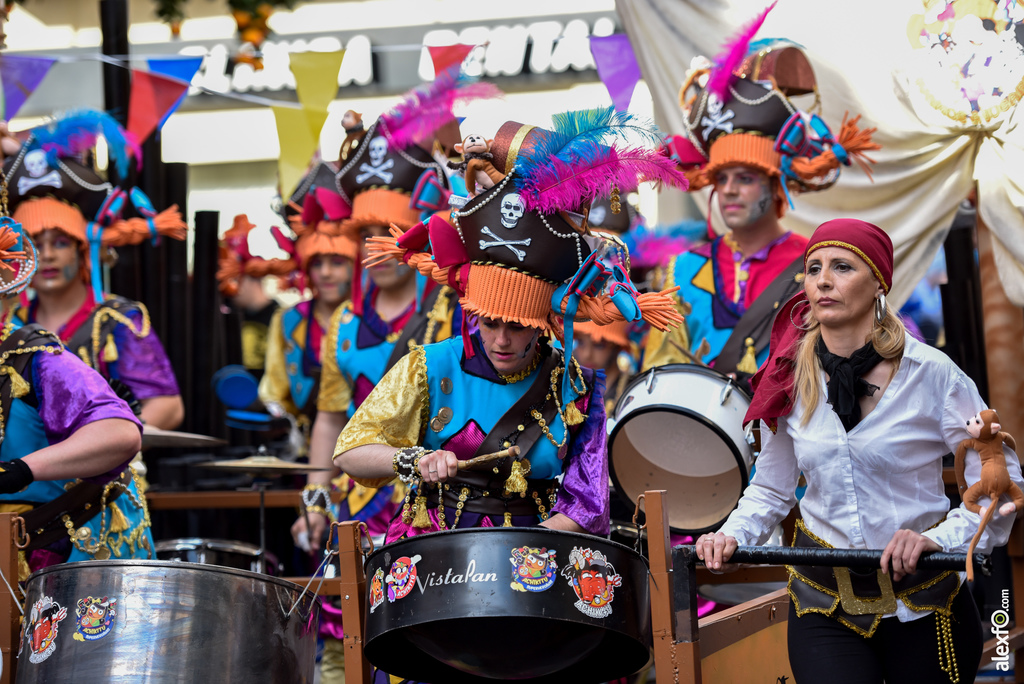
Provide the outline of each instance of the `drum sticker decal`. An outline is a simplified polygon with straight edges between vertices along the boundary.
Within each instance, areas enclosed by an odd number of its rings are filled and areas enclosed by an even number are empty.
[[[77,620],[76,631],[72,638],[78,641],[92,641],[100,639],[105,636],[111,631],[116,613],[116,600],[108,597],[90,597],[78,600],[76,610]]]
[[[385,577],[383,568],[378,568],[373,577],[370,584],[370,611],[371,613],[384,602],[384,587]]]
[[[59,622],[67,617],[67,609],[54,602],[50,596],[44,596],[35,602],[31,611],[28,627],[26,629],[26,638],[29,642],[30,651],[29,660],[33,663],[40,663],[44,661],[55,651]]]
[[[511,588],[516,591],[525,592],[543,592],[553,585],[557,576],[557,570],[556,551],[544,548],[524,547],[512,549],[510,561],[513,566]]]
[[[573,588],[579,600],[575,603],[575,607],[587,616],[595,618],[603,618],[611,615],[614,587],[621,586],[621,577],[601,552],[585,548],[574,547],[569,556],[569,564],[562,569],[562,574]]]
[[[387,584],[387,593],[388,601],[392,602],[405,597],[411,592],[416,583],[417,572],[415,564],[421,560],[421,556],[399,557],[392,565],[389,573],[385,579]]]

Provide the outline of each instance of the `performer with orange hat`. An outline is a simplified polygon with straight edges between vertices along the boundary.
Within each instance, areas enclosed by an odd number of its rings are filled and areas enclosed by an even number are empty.
[[[259,397],[273,413],[292,415],[307,438],[316,414],[321,379],[321,353],[331,317],[350,293],[359,247],[341,229],[339,220],[325,213],[316,201],[318,189],[333,183],[334,171],[326,164],[319,161],[300,183],[308,207],[300,213],[296,205],[285,211],[298,238],[289,241],[276,227],[271,229],[279,243],[293,257],[290,261],[292,280],[302,289],[307,283],[314,296],[278,313],[272,319],[268,336],[265,372],[260,382]]]
[[[118,397],[105,379],[62,345],[60,338],[36,325],[23,326],[9,315],[8,304],[31,283],[39,261],[37,251],[20,224],[3,215],[0,224],[0,410],[0,510],[22,515],[31,537],[21,556],[20,573],[22,580],[31,572],[56,563],[95,559],[152,557],[153,546],[148,517],[132,468],[126,467],[141,445],[141,424],[124,400]]]
[[[139,159],[118,123],[102,112],[82,112],[61,118],[33,132],[16,156],[9,159],[6,165],[14,217],[36,243],[40,255],[39,268],[31,284],[36,296],[16,313],[23,323],[38,323],[58,334],[64,345],[107,378],[123,385],[141,405],[141,420],[162,430],[178,427],[184,416],[184,407],[170,361],[150,324],[148,312],[143,304],[102,292],[101,261],[118,247],[164,236],[183,240],[187,229],[176,206],[157,213],[141,190],[116,188],[79,161],[102,133],[122,178],[127,177],[130,154]],[[126,204],[132,204],[140,217],[121,219]]]
[[[454,101],[496,96],[497,88],[468,78],[454,65],[427,85],[416,88],[366,130],[336,176],[333,194],[326,189],[316,192],[318,205],[345,217],[341,227],[362,246],[368,239],[388,235],[389,225],[408,231],[423,215],[447,207],[450,186],[441,159],[434,156],[434,149],[455,145],[459,134],[452,110]],[[311,442],[311,463],[329,467],[341,429],[384,374],[414,345],[444,340],[460,331],[462,317],[454,288],[433,281],[405,264],[384,262],[367,267],[369,286],[364,292],[361,264],[357,264],[350,300],[338,308],[329,326],[323,359],[323,377]],[[338,483],[346,495],[338,514],[343,519],[355,518],[368,523],[371,534],[382,535],[394,510],[393,487],[372,493],[343,477]],[[298,544],[307,533],[310,547],[318,548],[328,520],[321,508],[329,508],[330,492],[326,474],[310,474],[308,489],[314,505],[298,518],[291,531]]]
[[[767,357],[771,321],[778,307],[799,289],[794,277],[800,272],[806,238],[789,231],[780,223],[793,193],[823,190],[837,182],[840,168],[855,161],[866,170],[864,152],[879,148],[871,139],[872,130],[859,130],[856,117],[845,122],[836,136],[818,116],[799,110],[789,98],[817,91],[813,71],[800,47],[785,41],[758,42],[756,50],[747,49],[767,13],[767,9],[724,48],[714,64],[696,63],[681,91],[684,135],[672,138],[669,149],[689,177],[691,192],[711,185],[728,232],[671,260],[664,272],[663,283],[679,285],[678,302],[687,324],[668,335],[652,333],[645,351],[643,369],[672,363],[704,362],[725,373],[753,374]]]
[[[554,132],[510,122],[499,131],[492,147],[495,165],[506,174],[502,181],[451,213],[449,222],[437,215],[406,232],[394,228],[390,238],[374,238],[369,264],[395,257],[459,291],[463,310],[477,318],[479,330],[435,344],[415,347],[382,379],[355,413],[338,441],[335,462],[358,481],[373,486],[398,478],[410,487],[401,517],[392,524],[388,538],[468,526],[537,525],[602,534],[608,532],[608,489],[602,373],[584,369],[548,342],[556,336],[571,350],[575,316],[607,324],[626,317],[666,328],[680,321],[665,293],[638,294],[614,259],[605,256],[616,244],[590,236],[585,216],[574,212],[616,184],[628,190],[644,179],[684,185],[684,178],[653,150],[631,148],[628,155],[600,140],[640,129],[629,116],[609,109],[558,115]],[[520,453],[487,464],[481,470],[458,470],[459,462],[516,445]]]
[[[294,263],[289,260],[275,259],[265,259],[253,256],[249,248],[248,239],[255,226],[244,213],[234,217],[232,227],[222,236],[217,277],[220,291],[230,304],[240,310],[243,318],[241,333],[242,365],[258,379],[262,377],[266,360],[266,349],[270,323],[279,307],[276,301],[267,295],[263,286],[263,279],[272,275],[282,278],[291,275],[294,270]]]

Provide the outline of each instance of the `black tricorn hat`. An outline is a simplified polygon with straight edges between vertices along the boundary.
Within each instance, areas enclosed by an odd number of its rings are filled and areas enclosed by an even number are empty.
[[[545,214],[525,209],[522,197],[510,181],[511,175],[501,183],[471,199],[464,208],[452,213],[453,220],[460,229],[471,263],[497,265],[523,272],[553,283],[562,283],[574,275],[592,251],[581,232],[567,220],[582,221],[582,215]]]

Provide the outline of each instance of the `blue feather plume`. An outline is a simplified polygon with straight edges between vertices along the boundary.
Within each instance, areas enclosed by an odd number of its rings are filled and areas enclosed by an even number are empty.
[[[85,109],[68,112],[45,125],[33,130],[29,144],[31,148],[40,148],[46,150],[49,164],[55,167],[59,158],[77,156],[94,147],[98,136],[102,135],[107,143],[110,157],[121,177],[125,177],[129,170],[130,157],[134,156],[141,162],[141,154],[137,142],[133,141],[116,120],[105,112]]]

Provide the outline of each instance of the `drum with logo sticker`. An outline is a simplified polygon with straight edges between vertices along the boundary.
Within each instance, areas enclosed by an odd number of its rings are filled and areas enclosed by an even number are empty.
[[[156,559],[215,565],[259,572],[259,547],[251,544],[229,540],[196,538],[184,538],[159,541],[155,543]],[[279,575],[280,566],[275,555],[267,551],[266,556],[266,573],[272,575]]]
[[[726,375],[707,367],[689,364],[673,364],[652,369],[630,380],[614,410],[615,426],[608,439],[609,466],[615,489],[631,503],[645,491],[659,489],[667,490],[666,502],[670,527],[679,534],[696,535],[719,528],[737,504],[749,480],[752,452],[743,419],[750,404],[750,397]]]
[[[510,680],[538,682],[604,682],[635,673],[647,663],[651,650],[648,568],[644,558],[629,548],[596,536],[536,528],[478,528],[422,535],[387,545],[369,556],[366,564],[367,586],[365,653],[371,663],[391,675],[422,681],[462,684]]]
[[[32,574],[26,582],[26,611],[20,643],[16,684],[55,682],[114,682],[124,684],[195,684],[211,682],[264,682],[276,684],[312,683],[314,672],[320,599],[292,582],[243,570],[181,562],[132,560],[128,561],[89,561],[51,566]]]

